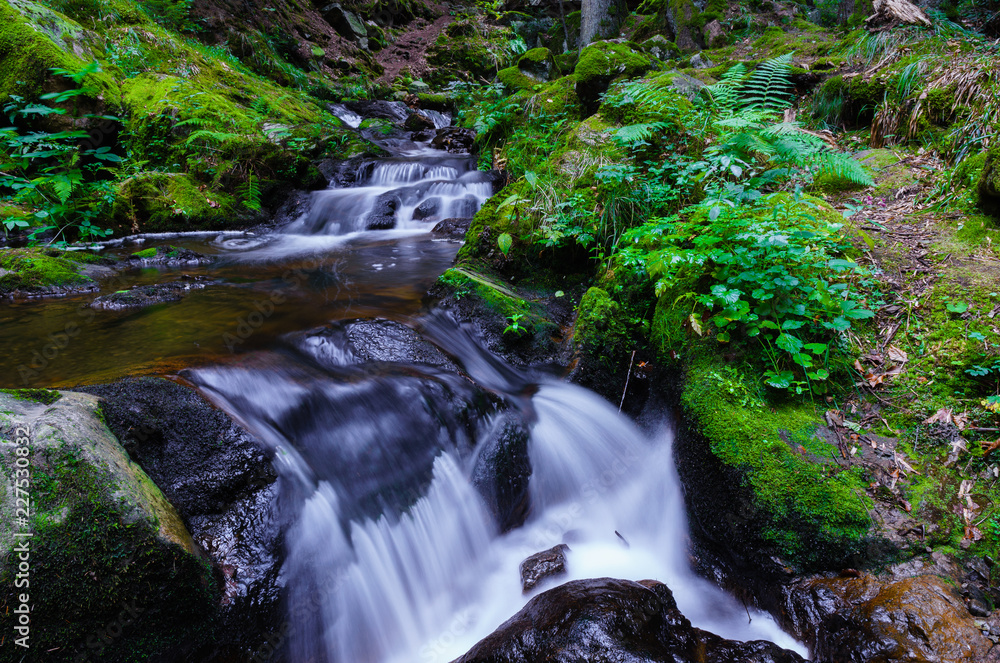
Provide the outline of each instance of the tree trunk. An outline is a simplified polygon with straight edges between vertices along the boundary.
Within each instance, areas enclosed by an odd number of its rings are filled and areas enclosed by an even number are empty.
[[[581,22],[580,49],[584,47],[593,41],[600,39],[618,36],[618,30],[626,12],[624,0],[583,0],[581,9],[582,13]]]
[[[931,21],[922,9],[907,0],[875,0],[873,6],[874,14],[865,20],[868,28],[872,30],[881,29],[900,24],[922,25],[928,27],[932,25]]]

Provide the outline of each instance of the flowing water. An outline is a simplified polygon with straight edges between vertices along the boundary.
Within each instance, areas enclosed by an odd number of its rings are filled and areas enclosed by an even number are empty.
[[[465,652],[540,592],[566,579],[602,577],[661,580],[671,588],[682,611],[695,625],[732,639],[765,639],[805,652],[767,616],[753,611],[749,624],[744,606],[690,571],[682,497],[671,454],[672,428],[666,420],[641,430],[595,394],[540,373],[511,367],[487,352],[470,332],[439,315],[414,322],[423,292],[454,258],[456,244],[434,239],[427,231],[437,218],[471,215],[492,191],[469,159],[410,144],[396,147],[397,157],[359,166],[355,187],[317,192],[310,212],[280,232],[241,236],[221,235],[173,238],[168,242],[212,256],[210,265],[136,268],[105,290],[192,276],[207,284],[180,302],[120,314],[85,308],[95,294],[2,307],[0,333],[8,385],[19,387],[16,366],[72,321],[82,329],[42,367],[37,383],[51,385],[104,381],[135,372],[172,372],[191,365],[185,376],[272,449],[282,480],[287,556],[282,573],[289,595],[290,660],[338,663],[449,661]],[[483,494],[481,477],[498,473],[488,456],[509,428],[525,431],[531,472],[526,491],[531,510],[524,524],[504,533]],[[564,542],[569,545],[568,575],[544,582],[525,597],[517,570],[524,557]],[[370,316],[409,322],[426,340],[400,326],[370,328],[382,336],[360,343],[346,320]],[[256,310],[261,322],[233,349],[225,343]]]

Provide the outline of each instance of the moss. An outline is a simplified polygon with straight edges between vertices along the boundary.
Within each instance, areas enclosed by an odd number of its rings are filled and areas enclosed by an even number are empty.
[[[142,259],[155,257],[157,254],[157,247],[152,247],[131,254],[133,257]]]
[[[113,210],[112,227],[125,232],[166,231],[187,230],[205,225],[212,227],[230,227],[241,223],[238,209],[233,199],[223,194],[213,194],[205,191],[194,182],[190,176],[179,173],[147,172],[128,178],[119,185]]]
[[[484,259],[494,251],[497,237],[504,232],[516,237],[520,234],[522,224],[519,220],[517,206],[511,205],[500,208],[501,203],[511,195],[528,195],[528,184],[522,180],[507,187],[503,192],[488,199],[474,216],[466,235],[466,242],[459,251],[457,258],[459,262],[477,262]],[[526,230],[529,221],[526,217],[522,222]]]
[[[514,91],[525,90],[532,90],[539,85],[539,80],[526,75],[518,66],[513,66],[501,70],[497,75],[497,80],[509,89]]]
[[[562,74],[566,74],[572,72],[577,64],[579,55],[575,52],[571,52],[555,56],[554,58],[557,70]]]
[[[451,23],[448,27],[427,50],[427,62],[435,69],[423,77],[435,89],[442,89],[451,81],[458,79],[468,80],[491,79],[502,69],[514,64],[514,54],[508,46],[515,33],[509,28],[492,25],[486,22],[483,17],[466,17]]]
[[[571,118],[578,118],[582,108],[575,89],[576,81],[575,76],[570,75],[545,84],[539,88],[533,96],[535,103],[547,113],[551,115],[557,115],[564,114]]]
[[[986,165],[987,152],[981,152],[967,157],[957,164],[952,173],[951,181],[960,187],[965,187],[976,186]]]
[[[609,370],[614,370],[618,358],[606,356],[608,351],[626,346],[629,337],[627,329],[621,319],[621,307],[616,301],[612,300],[607,291],[597,287],[590,287],[581,299],[578,309],[573,339],[574,345],[580,350],[595,358]]]
[[[866,81],[860,76],[849,78],[834,76],[826,81],[817,93],[816,103],[821,104],[825,103],[834,109],[826,119],[832,124],[843,124],[849,128],[861,128],[869,126],[874,117],[875,111],[884,98],[886,87],[885,82],[876,78]]]
[[[634,78],[642,75],[652,68],[652,63],[647,56],[634,50],[625,44],[604,41],[591,44],[582,51],[574,72],[576,79],[576,92],[588,112],[594,112],[598,108],[600,95],[605,92],[613,81]]]
[[[421,109],[422,108],[444,112],[450,110],[453,105],[451,100],[446,94],[418,93],[418,97]]]
[[[14,291],[36,291],[56,287],[73,287],[93,285],[92,279],[80,273],[80,262],[67,258],[65,253],[57,252],[53,255],[38,249],[9,249],[0,251],[0,268],[7,271],[0,278],[0,294],[6,295]]]
[[[6,394],[16,399],[41,403],[49,406],[61,397],[60,392],[48,389],[0,389],[0,393]]]
[[[983,211],[994,216],[1000,216],[1000,143],[995,143],[989,150],[985,157],[982,171],[977,184],[978,204]]]
[[[685,411],[708,442],[713,455],[725,465],[736,470],[754,497],[753,509],[763,515],[767,525],[762,534],[783,559],[804,568],[836,568],[857,551],[868,533],[870,522],[862,477],[825,461],[833,449],[814,436],[814,430],[823,422],[812,404],[780,404],[770,407],[761,399],[755,383],[734,367],[725,365],[721,358],[709,352],[694,359],[687,369],[682,401]]]

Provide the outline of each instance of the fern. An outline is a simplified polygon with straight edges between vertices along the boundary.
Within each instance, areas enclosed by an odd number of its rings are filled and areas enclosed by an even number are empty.
[[[656,133],[670,128],[672,125],[666,122],[653,122],[629,125],[618,129],[612,137],[615,142],[623,146],[635,146],[646,144],[649,138]]]
[[[230,139],[238,136],[238,134],[222,132],[218,132],[209,130],[199,130],[192,133],[186,140],[186,146],[190,146],[194,143],[200,140],[207,142],[212,142],[220,144]]]
[[[792,85],[790,81],[791,64],[793,53],[787,54],[770,59],[760,64],[751,76],[741,88],[741,103],[747,109],[768,112],[780,112],[791,105],[791,93]]]
[[[261,197],[261,193],[258,182],[254,177],[252,170],[248,176],[247,183],[238,190],[238,195],[243,198],[243,205],[249,210],[253,212],[259,212],[262,208]]]
[[[723,115],[730,115],[736,111],[740,105],[740,86],[746,75],[746,67],[742,63],[738,63],[729,69],[723,76],[719,83],[702,88],[702,97],[710,107],[716,110]]]

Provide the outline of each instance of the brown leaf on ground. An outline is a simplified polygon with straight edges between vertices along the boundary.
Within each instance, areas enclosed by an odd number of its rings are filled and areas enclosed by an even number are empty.
[[[986,458],[999,449],[1000,449],[1000,440],[998,440],[993,442],[985,441],[980,442],[980,445],[984,453],[984,458]]]
[[[898,362],[904,363],[908,361],[908,354],[904,351],[895,346],[891,345],[887,349],[889,359],[893,361]]]
[[[968,413],[964,412],[958,415],[954,414],[952,408],[942,408],[922,423],[927,424],[942,423],[949,424],[953,424],[960,430],[964,430],[968,423]]]

